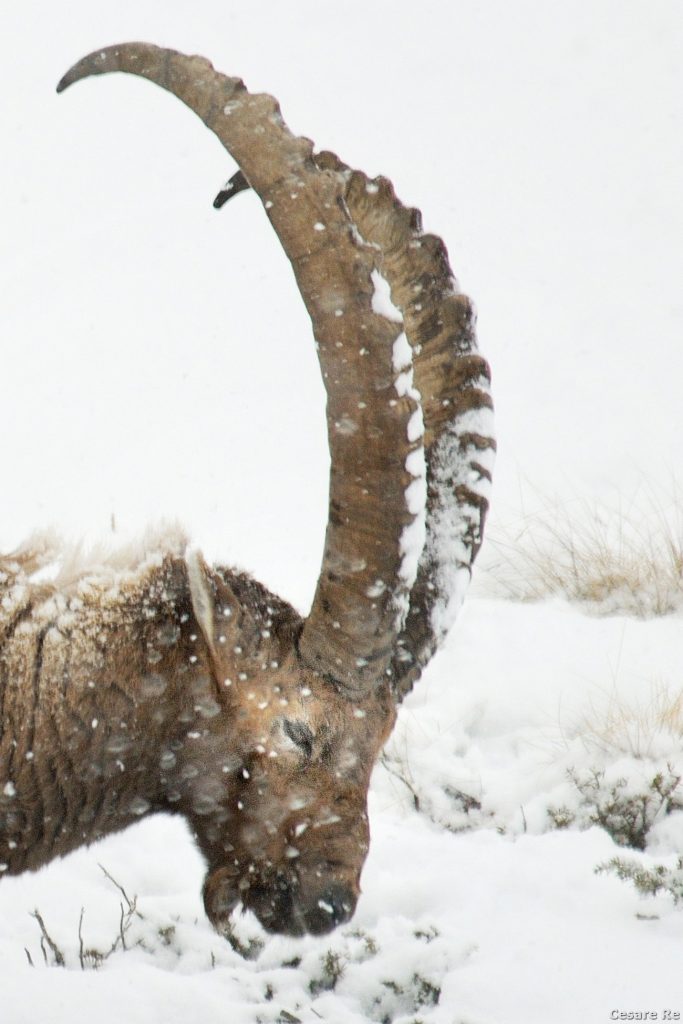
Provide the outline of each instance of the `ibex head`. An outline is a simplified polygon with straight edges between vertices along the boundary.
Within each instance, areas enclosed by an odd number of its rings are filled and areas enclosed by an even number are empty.
[[[61,80],[59,91],[83,77],[118,70],[146,77],[180,97],[212,129],[240,166],[233,192],[249,185],[258,195],[291,263],[312,324],[326,393],[331,468],[329,518],[322,564],[313,604],[306,619],[254,581],[234,571],[207,566],[200,555],[171,550],[113,588],[88,580],[56,594],[27,586],[35,560],[27,551],[0,565],[8,592],[0,619],[5,734],[0,751],[0,859],[10,873],[30,868],[153,810],[185,814],[209,865],[203,897],[209,918],[220,926],[238,903],[253,910],[268,931],[324,933],[353,914],[369,840],[366,800],[371,769],[392,726],[397,703],[414,683],[446,634],[459,605],[483,532],[493,455],[488,367],[476,351],[471,304],[454,283],[443,242],[422,232],[419,212],[401,206],[386,178],[370,179],[289,132],[272,97],[248,93],[241,81],[218,74],[206,60],[138,43],[104,49],[82,60]],[[30,721],[29,737],[10,735],[22,713]]]
[[[227,578],[195,557],[188,561],[191,597],[209,661],[207,675],[217,703],[212,740],[187,746],[179,759],[181,773],[189,768],[192,780],[181,800],[210,867],[203,893],[207,915],[219,927],[239,902],[254,911],[266,930],[293,934],[325,932],[351,916],[358,898],[360,873],[369,845],[366,799],[371,769],[394,721],[394,705],[387,682],[351,699],[298,653],[301,629],[288,608],[252,584],[252,605],[244,591],[238,596]]]

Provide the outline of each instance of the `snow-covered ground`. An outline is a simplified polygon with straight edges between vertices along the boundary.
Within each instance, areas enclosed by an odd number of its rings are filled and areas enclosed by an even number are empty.
[[[426,226],[444,236],[461,285],[478,302],[480,346],[493,365],[499,449],[486,567],[445,647],[407,702],[371,787],[372,846],[354,923],[326,939],[266,939],[250,917],[235,923],[249,960],[212,932],[200,905],[202,862],[179,823],[158,818],[30,876],[4,880],[0,889],[0,1019],[4,1024],[86,1022],[365,1022],[452,1024],[598,1024],[631,1012],[683,1013],[683,914],[666,894],[645,902],[628,883],[593,869],[617,855],[673,866],[683,847],[683,813],[652,802],[652,781],[666,790],[683,771],[681,612],[640,620],[619,594],[589,608],[556,597],[533,603],[503,599],[531,564],[516,552],[503,570],[498,563],[540,523],[566,540],[568,529],[619,540],[633,533],[647,550],[658,531],[680,529],[677,477],[681,434],[683,215],[683,11],[678,0],[422,2],[172,0],[76,0],[65,7],[24,0],[0,11],[1,232],[3,505],[0,547],[7,550],[33,529],[53,524],[72,537],[128,536],[161,517],[179,518],[210,558],[244,566],[303,609],[313,594],[326,516],[327,461],[322,390],[305,314],[284,258],[255,199],[248,192],[217,215],[210,201],[234,168],[209,132],[170,96],[123,75],[86,83],[57,98],[53,86],[72,61],[100,45],[139,38],[208,56],[217,67],[278,96],[289,126],[370,173],[388,173],[402,199],[422,207]],[[612,802],[646,800],[646,853],[624,849],[592,821]],[[121,930],[122,903],[126,940],[98,970],[80,968],[79,917],[84,947],[107,952]],[[44,966],[35,908],[66,958],[66,969]],[[101,865],[135,903],[134,913]]]

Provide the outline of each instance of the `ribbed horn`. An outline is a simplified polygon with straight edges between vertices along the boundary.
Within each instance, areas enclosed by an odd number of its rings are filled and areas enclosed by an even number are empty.
[[[207,60],[140,43],[130,43],[97,51],[77,63],[58,84],[59,91],[88,76],[121,70],[151,80],[184,101],[220,139],[261,201],[289,259],[311,320],[327,396],[327,418],[331,463],[329,515],[322,566],[312,607],[298,645],[303,661],[351,697],[362,695],[390,673],[398,635],[403,626],[423,538],[424,501],[419,497],[421,449],[419,402],[414,388],[407,386],[403,363],[403,319],[383,295],[386,254],[357,226],[349,199],[353,177],[340,163],[316,161],[311,141],[293,136],[284,124],[276,101],[268,95],[248,93],[241,80],[218,74]]]

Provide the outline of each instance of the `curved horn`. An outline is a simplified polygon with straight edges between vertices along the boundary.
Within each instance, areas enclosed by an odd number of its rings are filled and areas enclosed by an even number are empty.
[[[212,129],[239,165],[241,188],[251,185],[260,197],[290,261],[311,319],[328,399],[327,414],[331,462],[329,516],[323,561],[315,598],[300,640],[301,657],[353,697],[389,674],[398,697],[408,691],[444,637],[459,605],[483,536],[494,450],[488,365],[477,353],[472,305],[456,286],[441,239],[421,233],[420,212],[402,207],[386,178],[371,181],[329,153],[313,154],[312,143],[289,133],[273,97],[249,94],[240,80],[216,73],[208,61],[139,43],[110,47],[82,59],[60,81],[58,92],[83,77],[119,70],[146,77],[178,96]]]
[[[358,231],[345,200],[350,177],[344,168],[320,166],[314,159],[311,141],[291,135],[272,96],[248,93],[241,80],[218,74],[207,60],[140,43],[130,43],[95,52],[77,63],[59,83],[58,92],[84,77],[120,70],[152,80],[184,101],[219,138],[259,196],[288,257],[311,319],[327,396],[327,417],[331,462],[329,516],[323,560],[314,601],[300,639],[300,654],[306,663],[351,696],[363,695],[387,675],[417,566],[417,557],[406,558],[405,532],[416,520],[409,457],[420,445],[414,426],[418,405],[412,389],[404,387],[396,367],[395,345],[404,328],[388,302],[382,305],[379,272],[383,254]]]

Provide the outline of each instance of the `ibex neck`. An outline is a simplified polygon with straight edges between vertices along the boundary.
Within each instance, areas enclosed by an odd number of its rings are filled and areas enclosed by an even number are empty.
[[[0,870],[11,874],[42,866],[46,861],[122,828],[154,811],[175,809],[180,749],[208,701],[209,679],[202,669],[205,658],[194,633],[183,558],[171,556],[105,586],[101,581],[82,581],[61,594],[32,590],[20,578],[8,579],[0,629],[5,638],[0,661]]]

